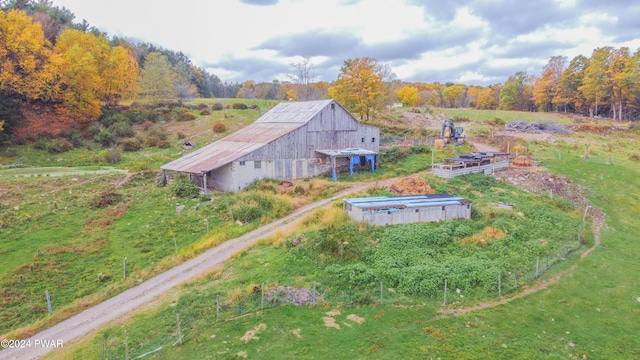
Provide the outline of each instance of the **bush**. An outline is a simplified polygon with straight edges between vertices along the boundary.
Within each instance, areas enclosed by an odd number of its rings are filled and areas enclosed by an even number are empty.
[[[110,146],[114,144],[116,138],[114,134],[108,130],[106,129],[102,129],[98,134],[94,136],[94,139],[103,146],[106,147]]]
[[[247,104],[243,103],[233,103],[232,106],[233,109],[237,109],[244,110],[248,109],[248,108]]]
[[[112,149],[108,150],[104,157],[106,162],[110,164],[114,164],[120,162],[122,158],[121,152],[117,149]]]
[[[204,116],[206,115],[210,115],[211,113],[212,112],[208,109],[204,109],[200,111],[200,115]]]
[[[224,109],[224,107],[222,103],[214,103],[212,106],[212,110],[219,111]]]
[[[135,131],[129,123],[125,121],[119,121],[109,127],[109,130],[118,137],[132,137],[135,135]]]
[[[105,208],[115,204],[121,202],[123,198],[123,195],[112,191],[105,191],[105,192],[98,194],[90,201],[90,205],[94,208],[100,209],[101,208]]]
[[[216,133],[222,133],[226,131],[227,129],[226,125],[223,123],[219,122],[215,124],[214,123],[212,130]]]
[[[181,140],[186,138],[186,134],[185,134],[181,131],[177,131],[175,134],[178,139],[182,139]]]
[[[186,111],[188,112],[181,113],[177,120],[180,121],[191,121],[196,119],[196,117],[193,113]]]
[[[156,137],[151,135],[146,138],[144,143],[146,147],[153,147],[157,145],[160,140]]]
[[[171,186],[171,190],[174,195],[178,197],[187,198],[194,198],[198,196],[200,192],[199,187],[193,183],[189,177],[184,175],[180,175],[172,182]]]
[[[208,107],[208,105],[204,103],[198,103],[197,106],[197,108],[201,110],[209,108]]]
[[[137,138],[126,138],[122,141],[121,145],[123,150],[126,151],[130,152],[137,151],[142,149],[142,142]]]
[[[157,147],[161,149],[165,149],[170,147],[170,145],[169,141],[165,140],[159,140],[157,143]]]
[[[72,150],[74,147],[72,143],[65,139],[56,139],[48,143],[46,150],[50,153],[52,154],[61,153]]]
[[[148,131],[154,124],[154,123],[148,120],[147,120],[142,123],[142,128],[144,131]]]
[[[69,129],[62,132],[62,136],[70,142],[72,143],[74,148],[82,147],[84,144],[84,138],[82,134],[79,130],[75,129]]]
[[[260,107],[256,104],[254,104],[250,106],[251,109],[256,110],[260,110]]]

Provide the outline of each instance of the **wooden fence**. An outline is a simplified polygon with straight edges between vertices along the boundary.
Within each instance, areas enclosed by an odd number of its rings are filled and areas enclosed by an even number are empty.
[[[436,164],[432,167],[431,172],[434,175],[444,178],[452,178],[454,177],[472,173],[478,173],[491,174],[497,170],[508,168],[509,164],[509,160],[505,160],[497,161],[486,165],[482,165],[469,167],[464,167],[460,165]]]

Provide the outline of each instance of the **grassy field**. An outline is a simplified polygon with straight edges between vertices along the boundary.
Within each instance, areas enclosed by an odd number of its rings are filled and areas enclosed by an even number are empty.
[[[634,254],[637,248],[634,237],[638,230],[635,190],[639,184],[637,162],[621,159],[612,166],[608,154],[593,155],[585,160],[582,156],[582,148],[566,144],[554,146],[538,143],[538,147],[549,169],[576,178],[585,189],[591,202],[608,215],[606,226],[602,230],[601,246],[582,261],[576,252],[547,273],[543,280],[561,274],[560,280],[536,293],[503,305],[458,316],[440,314],[439,310],[443,308],[441,294],[419,298],[402,296],[384,287],[384,305],[374,301],[368,305],[357,304],[353,297],[329,298],[315,306],[269,306],[263,310],[247,301],[243,312],[237,304],[223,306],[225,320],[216,322],[215,296],[249,297],[251,287],[262,283],[295,284],[309,289],[315,280],[319,288],[329,280],[322,278],[322,259],[317,257],[312,261],[301,261],[280,246],[262,245],[240,255],[221,269],[201,280],[185,286],[170,296],[172,300],[105,330],[60,354],[62,358],[124,357],[123,338],[128,337],[131,356],[163,346],[155,358],[309,358],[326,357],[342,359],[364,358],[549,359],[622,359],[637,358],[640,343],[635,335],[640,328],[633,315],[640,307],[637,274],[639,267]],[[492,299],[460,296],[452,291],[449,299],[456,308]],[[180,346],[171,346],[176,340],[176,313],[183,319],[184,343]],[[628,143],[612,150],[626,151],[638,140],[630,139]],[[321,222],[325,214],[318,214],[315,220]],[[255,338],[244,337],[253,330]],[[379,293],[373,292],[370,296],[376,299]],[[611,195],[611,188],[621,190]]]
[[[333,294],[313,306],[280,306],[282,302],[272,300],[262,309],[256,289],[282,284],[323,291],[332,286],[326,255],[299,257],[288,246],[293,236],[285,228],[270,241],[239,255],[222,269],[175,290],[151,309],[118,322],[53,356],[61,358],[125,358],[124,339],[128,339],[131,357],[162,347],[152,358],[341,358],[572,359],[627,359],[640,357],[640,343],[635,336],[640,328],[633,314],[640,310],[636,236],[638,232],[638,161],[629,155],[638,151],[638,138],[632,134],[612,140],[607,136],[582,133],[574,135],[578,142],[532,143],[544,165],[556,173],[565,174],[583,185],[592,204],[604,210],[608,217],[602,232],[602,245],[581,262],[575,252],[544,275],[543,280],[562,272],[562,278],[547,289],[505,305],[457,316],[441,316],[442,294],[402,294],[385,281],[382,296],[377,280],[368,286],[358,285]],[[182,154],[179,132],[200,145],[225,135],[209,131],[215,122],[226,122],[228,133],[252,122],[274,104],[259,101],[259,110],[225,110],[190,121],[155,125],[170,135],[169,149],[147,148],[137,153],[123,153],[123,160],[114,167],[136,175],[110,173],[52,177],[38,171],[29,178],[0,169],[0,211],[3,215],[0,230],[2,317],[1,333],[27,326],[23,334],[50,324],[133,285],[170,266],[228,238],[235,237],[314,198],[324,197],[337,189],[321,178],[299,184],[312,192],[280,194],[276,184],[263,184],[252,192],[191,199],[174,198],[169,189],[155,186],[158,173],[140,170],[154,169]],[[0,163],[36,167],[65,166],[90,166],[93,171],[104,165],[101,149],[79,149],[56,155],[25,146],[0,149]],[[485,216],[492,216],[487,204],[495,201],[536,203],[514,190],[498,191],[503,185],[477,190],[478,183],[449,183],[432,179],[439,190],[457,190],[471,198]],[[431,153],[407,150],[404,154],[394,153],[375,175],[359,171],[353,179],[339,173],[340,180],[367,180],[424,171],[431,162]],[[227,208],[253,206],[263,200],[282,210],[241,227],[234,226]],[[464,111],[450,113],[477,121],[499,117],[505,120],[545,121],[546,114],[480,112]],[[457,292],[450,288],[450,307],[460,307],[497,299],[496,292]],[[305,224],[311,239],[336,222],[339,204]],[[561,202],[544,204],[551,208],[565,207],[572,225],[562,222],[538,227],[574,233],[582,211]],[[505,297],[532,285],[523,278],[517,290],[505,280]],[[51,290],[55,313],[48,318],[44,290]],[[177,346],[176,314],[180,315],[184,344]],[[215,296],[221,296],[223,321],[216,322]],[[436,155],[436,160],[467,149],[454,147]],[[514,226],[518,220],[513,215],[497,213],[497,217]],[[130,278],[122,280],[122,259],[127,256]],[[364,234],[360,240],[363,248],[380,245]],[[348,234],[324,237],[352,236],[370,230],[357,228]],[[479,233],[485,223],[471,223],[474,233]],[[254,329],[256,338],[241,340],[247,331]],[[325,318],[332,318],[339,327],[327,327]],[[507,253],[503,260],[522,253]],[[530,263],[536,253],[522,259]],[[354,276],[364,275],[354,266]],[[177,205],[187,205],[177,214]],[[179,249],[175,252],[174,235]]]

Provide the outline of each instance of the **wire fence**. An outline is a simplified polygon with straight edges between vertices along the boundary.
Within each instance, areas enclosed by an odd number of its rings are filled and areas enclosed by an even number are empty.
[[[583,245],[579,238],[560,247],[557,253],[538,258],[526,267],[498,273],[491,291],[484,290],[474,293],[474,289],[459,289],[446,278],[439,280],[442,285],[441,291],[428,297],[408,296],[398,293],[383,281],[364,287],[338,288],[316,282],[286,286],[273,283],[256,285],[236,291],[188,295],[187,299],[182,299],[169,311],[165,311],[152,334],[153,339],[149,341],[149,335],[145,335],[146,341],[142,344],[135,344],[134,338],[141,338],[123,333],[103,332],[102,359],[140,359],[152,355],[157,356],[170,349],[196,339],[201,329],[217,322],[228,322],[259,314],[272,309],[286,307],[310,307],[319,306],[349,309],[364,306],[394,306],[423,304],[453,306],[459,307],[465,305],[465,295],[472,294],[468,303],[470,307],[479,297],[488,300],[509,297],[542,276],[549,270],[582,248]]]

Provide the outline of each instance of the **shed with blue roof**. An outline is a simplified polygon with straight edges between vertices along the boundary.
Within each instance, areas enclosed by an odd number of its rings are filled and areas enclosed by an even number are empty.
[[[380,226],[410,223],[444,221],[456,219],[471,219],[471,201],[466,199],[448,194],[430,194],[425,195],[393,196],[350,198],[345,198],[345,210],[354,221]]]

